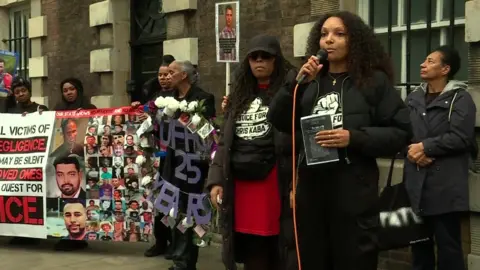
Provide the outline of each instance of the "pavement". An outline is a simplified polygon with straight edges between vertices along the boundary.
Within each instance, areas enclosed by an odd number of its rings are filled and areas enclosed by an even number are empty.
[[[124,243],[112,242],[90,241],[88,249],[82,251],[66,252],[53,251],[53,246],[59,240],[53,239],[41,240],[38,245],[27,247],[13,247],[7,244],[10,238],[4,237],[0,237],[0,260],[1,270],[70,270],[166,270],[172,265],[170,261],[165,260],[161,257],[147,258],[143,256],[144,251],[151,245],[147,243]],[[197,270],[223,270],[225,269],[221,261],[221,252],[219,244],[214,244],[205,248],[200,248],[200,252],[199,261],[197,265]]]

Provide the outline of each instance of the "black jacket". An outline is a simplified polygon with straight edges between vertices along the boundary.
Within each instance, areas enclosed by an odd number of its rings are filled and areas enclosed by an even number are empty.
[[[7,113],[9,109],[15,107],[16,105],[15,99],[13,95],[10,95],[6,97],[0,97],[0,113]]]
[[[469,211],[468,165],[470,157],[475,157],[477,153],[475,138],[476,109],[474,101],[468,92],[466,84],[456,81],[450,81],[440,95],[427,105],[425,101],[426,85],[421,85],[407,97],[407,103],[410,110],[410,118],[412,122],[414,136],[413,143],[423,142],[425,155],[434,159],[433,163],[426,167],[419,167],[405,159],[404,172],[406,186],[414,210],[421,215],[436,215],[460,211]]]
[[[21,114],[25,112],[30,113],[32,113],[38,111],[39,108],[43,110],[44,111],[48,111],[48,109],[46,106],[35,103],[37,102],[33,102],[26,106],[25,106],[19,103],[18,102],[15,106],[8,108],[7,112],[9,113],[16,114]]]
[[[339,149],[341,160],[338,165],[337,171],[344,171],[353,176],[357,175],[372,187],[372,196],[368,196],[360,201],[356,201],[352,211],[358,214],[372,208],[378,194],[375,194],[374,189],[378,189],[378,168],[376,162],[376,158],[384,156],[392,157],[401,150],[407,146],[411,136],[411,126],[407,108],[400,96],[383,72],[374,72],[373,85],[359,90],[351,78],[347,77],[343,82],[340,96],[342,107],[343,129],[350,131],[350,139],[349,146],[343,149]],[[268,115],[269,121],[278,129],[284,132],[292,133],[292,124],[293,92],[296,82],[291,80],[277,93],[272,102]],[[319,75],[316,80],[299,87],[297,94],[296,129],[300,132],[300,118],[311,114],[316,103],[316,98],[327,93],[320,86],[326,78]],[[301,167],[301,171],[308,171],[308,178],[318,178],[325,174],[321,171],[327,165],[316,165],[318,166]],[[304,146],[299,133],[297,137],[298,150],[296,154],[303,153]]]

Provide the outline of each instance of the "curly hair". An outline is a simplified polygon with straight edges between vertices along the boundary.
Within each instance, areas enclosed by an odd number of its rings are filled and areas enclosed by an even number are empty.
[[[391,83],[394,83],[394,72],[390,56],[386,53],[382,44],[376,37],[374,32],[358,15],[345,11],[330,13],[326,14],[315,23],[310,32],[307,42],[307,55],[315,55],[320,48],[321,29],[326,20],[333,16],[341,19],[346,27],[348,40],[348,49],[347,62],[348,72],[353,79],[357,87],[362,88],[370,86],[373,81],[373,74],[376,70],[385,72]],[[322,74],[328,73],[328,65],[322,69]]]
[[[236,116],[243,112],[256,97],[257,85],[258,83],[256,78],[253,74],[249,62],[249,58],[246,57],[239,68],[236,74],[233,85],[233,90],[229,97],[229,101],[226,108],[226,111]],[[286,76],[289,71],[297,69],[280,53],[275,58],[274,69],[270,77],[271,84],[267,92],[269,96],[273,96],[280,88],[284,84]]]

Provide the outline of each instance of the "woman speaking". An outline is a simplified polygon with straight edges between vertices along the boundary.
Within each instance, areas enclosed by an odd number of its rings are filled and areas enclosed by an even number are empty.
[[[272,101],[268,115],[269,120],[279,131],[292,132],[292,113],[294,101],[296,105],[295,116],[296,128],[299,132],[299,150],[298,182],[296,196],[296,206],[301,265],[304,270],[324,270],[339,269],[376,270],[378,253],[375,243],[375,231],[379,224],[378,212],[373,209],[378,197],[379,171],[375,159],[381,156],[393,156],[405,147],[409,141],[411,130],[408,110],[393,85],[393,73],[390,59],[371,29],[358,16],[348,12],[339,12],[325,15],[314,25],[308,38],[307,51],[308,55],[314,55],[321,48],[328,52],[328,61],[320,62],[317,57],[313,56],[302,67],[297,77],[297,82],[305,74],[304,83],[298,86],[296,100],[293,99],[296,82],[289,82],[277,93]],[[301,137],[308,137],[308,133],[302,134],[300,128],[306,117],[311,116],[331,116],[329,122],[332,128],[316,132],[304,143]],[[329,150],[338,157],[337,161],[313,165],[305,159],[318,146],[322,147],[321,151]]]

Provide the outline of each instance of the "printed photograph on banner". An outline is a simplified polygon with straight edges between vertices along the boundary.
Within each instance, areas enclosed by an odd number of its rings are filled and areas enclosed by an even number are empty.
[[[216,3],[216,16],[215,20],[216,42],[217,62],[239,62],[239,44],[240,32],[239,9],[239,2],[237,1],[230,2]]]
[[[8,96],[11,92],[11,84],[13,79],[16,75],[17,68],[18,64],[19,55],[15,52],[0,50],[0,97],[4,97]]]
[[[34,238],[46,238],[48,225],[46,219],[45,199],[47,191],[46,181],[47,177],[46,166],[54,128],[55,112],[45,112],[41,115],[34,114],[23,117],[17,114],[3,117],[0,129],[0,236],[14,236]]]
[[[54,143],[49,161],[51,178],[48,188],[48,212],[49,236],[75,240],[126,241],[150,241],[153,224],[153,204],[147,200],[147,194],[140,184],[142,173],[142,167],[135,163],[138,155],[143,155],[136,132],[140,124],[137,115],[128,113],[129,108],[111,108],[113,109],[92,110],[84,114],[77,112],[75,117],[68,118],[64,116],[69,114],[57,114],[55,121]]]

